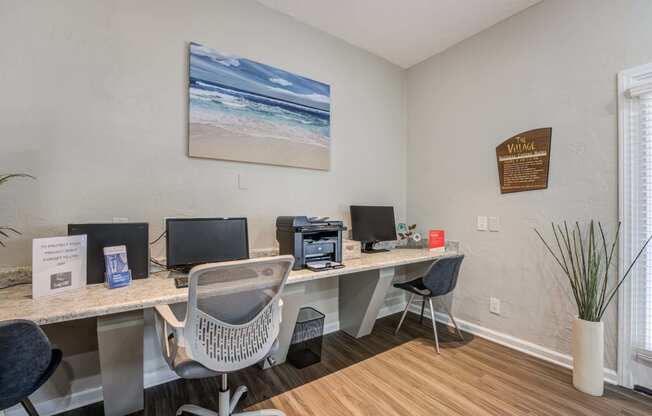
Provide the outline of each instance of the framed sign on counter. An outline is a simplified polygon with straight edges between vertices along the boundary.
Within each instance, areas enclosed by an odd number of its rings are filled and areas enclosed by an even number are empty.
[[[509,193],[543,189],[547,189],[548,183],[552,128],[540,128],[521,133],[508,139],[496,147],[496,153],[501,193]]]
[[[33,239],[32,276],[32,297],[36,298],[48,295],[56,294],[73,289],[79,288],[86,285],[87,235],[75,235],[71,236]]]

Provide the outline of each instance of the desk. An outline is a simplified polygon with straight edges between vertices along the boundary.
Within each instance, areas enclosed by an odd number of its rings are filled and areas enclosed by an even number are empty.
[[[177,289],[167,272],[154,274],[148,279],[133,280],[131,287],[108,289],[102,284],[91,285],[65,293],[36,299],[31,298],[31,285],[24,285],[0,290],[0,320],[17,319],[28,319],[40,324],[47,324],[96,317],[98,324],[98,341],[106,415],[119,415],[142,409],[143,403],[142,367],[143,341],[143,309],[157,305],[187,302],[188,289]],[[386,294],[394,278],[396,267],[420,263],[425,266],[439,258],[453,253],[432,253],[428,250],[414,249],[396,249],[388,252],[362,255],[361,259],[347,260],[343,268],[318,272],[306,270],[291,271],[283,296],[283,317],[279,337],[280,348],[275,357],[277,363],[284,363],[299,308],[304,306],[305,284],[312,281],[340,276],[339,296],[340,328],[356,338],[368,335],[371,331]]]

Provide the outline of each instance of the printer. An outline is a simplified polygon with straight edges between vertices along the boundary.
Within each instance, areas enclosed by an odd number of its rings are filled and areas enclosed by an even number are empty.
[[[342,263],[342,233],[346,228],[342,221],[335,221],[324,218],[309,218],[305,216],[279,216],[276,221],[276,238],[279,244],[279,251],[281,255],[293,255],[295,259],[294,270],[302,269],[312,264]]]

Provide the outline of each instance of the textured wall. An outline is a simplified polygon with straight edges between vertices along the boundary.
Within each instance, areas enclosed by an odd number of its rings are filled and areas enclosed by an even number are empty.
[[[119,217],[150,222],[152,236],[161,232],[165,216],[248,216],[250,223],[250,245],[254,248],[275,246],[275,218],[279,215],[326,215],[347,220],[350,203],[382,203],[396,205],[398,217],[405,216],[405,71],[383,60],[250,1],[195,0],[191,1],[60,1],[2,0],[0,4],[0,37],[5,40],[0,51],[0,172],[25,171],[39,177],[37,182],[17,182],[0,190],[0,223],[10,223],[26,233],[11,240],[6,250],[0,250],[0,265],[21,265],[30,263],[32,237],[63,234],[68,222],[104,221]],[[332,90],[332,143],[331,168],[329,172],[187,158],[187,42],[195,41],[328,83]],[[237,174],[243,174],[250,186],[248,190],[237,190]],[[163,243],[153,253],[162,254]]]
[[[550,221],[597,219],[614,228],[617,221],[617,126],[616,75],[619,70],[652,61],[652,50],[649,42],[652,37],[652,2],[645,0],[633,1],[547,0],[408,70],[408,218],[424,227],[440,227],[447,230],[449,238],[460,240],[467,255],[454,305],[455,313],[462,319],[565,353],[570,353],[570,323],[576,311],[568,296],[566,283],[531,229],[539,226],[548,231]],[[500,195],[494,147],[519,132],[539,127],[553,127],[549,186],[547,190]],[[606,366],[616,368],[616,319],[613,307],[606,323]],[[500,216],[502,230],[497,233],[475,231],[477,215]],[[502,316],[489,314],[489,296],[499,297],[502,302]]]
[[[67,222],[110,221],[117,216],[150,223],[152,238],[162,232],[164,216],[247,216],[251,248],[275,246],[275,218],[279,215],[323,215],[348,220],[349,204],[394,204],[398,218],[405,218],[406,180],[405,71],[379,58],[248,0],[218,0],[60,1],[0,0],[0,92],[0,172],[28,172],[38,177],[38,181],[17,181],[0,190],[0,224],[12,224],[25,234],[10,240],[6,249],[0,249],[0,266],[29,264],[31,260],[31,238],[65,234]],[[187,42],[195,41],[331,84],[332,101],[332,138],[331,171],[323,171],[187,158]],[[73,355],[68,357],[54,384],[41,390],[38,401],[91,388],[99,383],[93,346],[77,351],[64,328],[50,327],[51,336]],[[338,279],[327,279],[310,286],[306,301],[327,314],[327,325],[338,324]],[[163,365],[152,340],[148,338],[147,369]],[[250,189],[237,190],[237,175],[244,175]],[[160,243],[152,249],[152,255],[164,255],[164,244]]]

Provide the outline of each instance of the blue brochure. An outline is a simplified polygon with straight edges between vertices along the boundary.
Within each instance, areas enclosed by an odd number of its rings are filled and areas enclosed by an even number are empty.
[[[128,266],[126,246],[122,245],[123,246],[106,247],[104,248],[105,264],[105,281],[108,288],[116,288],[130,285],[132,280],[132,276]]]
[[[116,288],[127,286],[131,284],[132,279],[131,270],[126,271],[106,274],[105,279],[106,277],[106,283],[107,287],[111,289]]]

